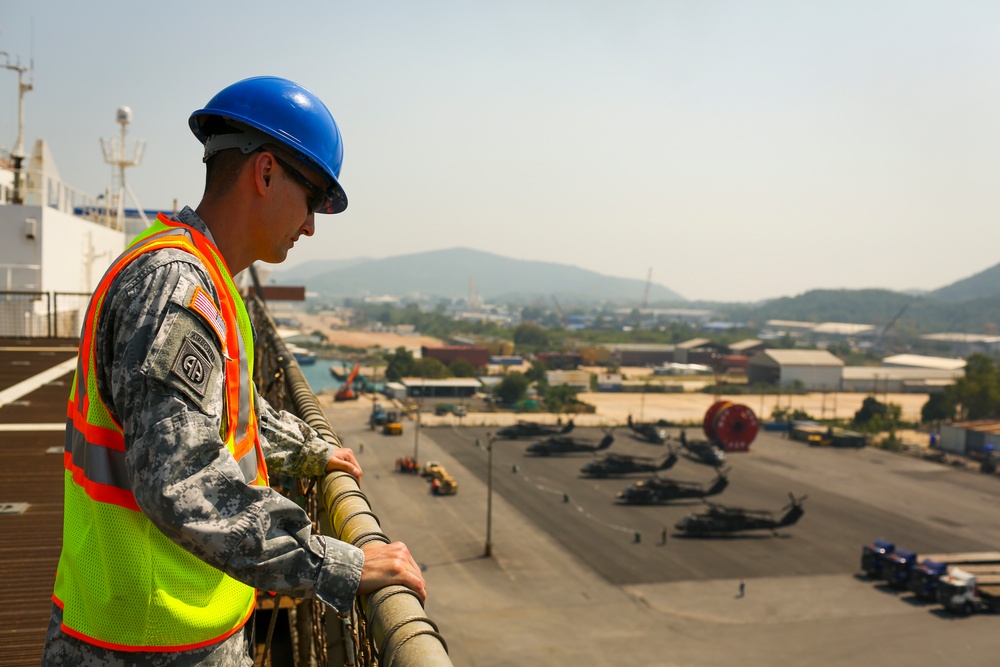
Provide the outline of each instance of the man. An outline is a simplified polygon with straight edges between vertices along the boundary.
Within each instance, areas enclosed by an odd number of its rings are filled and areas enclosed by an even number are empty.
[[[253,665],[246,624],[255,605],[255,589],[315,597],[341,612],[349,610],[355,596],[392,584],[404,584],[425,600],[425,581],[404,544],[369,543],[361,549],[312,532],[309,518],[296,504],[267,486],[268,470],[306,477],[342,470],[361,480],[361,469],[351,450],[327,445],[304,421],[270,407],[252,386],[253,330],[231,278],[255,261],[281,262],[297,239],[314,234],[314,213],[340,213],[348,204],[338,180],[343,156],[340,132],[327,107],[309,91],[286,79],[260,76],[230,85],[190,117],[189,126],[205,147],[206,189],[197,210],[185,208],[173,220],[161,215],[111,266],[92,298],[83,330],[78,368],[68,406],[66,451],[64,536],[43,665]]]

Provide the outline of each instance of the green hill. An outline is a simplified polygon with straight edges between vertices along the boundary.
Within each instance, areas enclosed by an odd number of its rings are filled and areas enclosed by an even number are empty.
[[[272,279],[277,282],[288,282],[291,277],[297,277],[312,291],[328,297],[356,297],[368,294],[438,298],[469,298],[471,277],[478,296],[488,300],[516,296],[527,301],[541,297],[548,299],[552,295],[568,303],[591,303],[613,300],[641,303],[647,286],[644,280],[613,277],[572,266],[546,262],[513,259],[462,247],[358,262],[347,267],[339,266],[322,272],[316,262],[311,261],[308,272],[298,273],[275,271]],[[650,284],[648,297],[650,302],[683,301],[683,297],[662,285]]]

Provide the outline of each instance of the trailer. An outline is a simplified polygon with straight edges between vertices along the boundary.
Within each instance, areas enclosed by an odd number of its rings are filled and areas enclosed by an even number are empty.
[[[975,568],[1000,564],[1000,552],[993,551],[989,552],[978,552],[943,554],[930,554],[923,556],[920,563],[913,567],[906,586],[920,599],[933,601],[937,599],[937,589],[940,578],[948,573],[949,569],[956,566],[967,566],[971,572]]]
[[[959,567],[955,567],[940,579],[937,591],[938,601],[948,610],[956,614],[966,615],[976,612],[992,613],[1000,611],[1000,574],[983,574],[979,575],[968,572]]]
[[[879,539],[870,544],[862,546],[861,565],[862,570],[869,578],[881,578],[882,574],[882,562],[885,556],[895,551],[895,546],[893,543]]]
[[[897,549],[883,556],[881,566],[881,575],[889,585],[895,588],[907,588],[912,577],[920,565],[929,561],[946,565],[967,564],[993,564],[1000,563],[1000,552],[953,553],[919,554],[903,549]],[[946,572],[943,568],[938,572],[939,576]]]

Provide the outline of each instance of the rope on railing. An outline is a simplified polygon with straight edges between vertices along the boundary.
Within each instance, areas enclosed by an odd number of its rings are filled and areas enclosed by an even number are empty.
[[[389,667],[448,667],[452,665],[445,641],[434,622],[426,616],[418,596],[403,586],[389,586],[359,599],[361,614],[354,624],[349,617],[336,619],[346,629],[339,646],[331,646],[325,641],[319,641],[317,653],[328,667],[359,664]],[[257,357],[259,381],[278,390],[292,411],[314,428],[324,440],[336,446],[342,446],[297,363],[277,333],[277,328],[263,303],[256,296],[247,296],[246,301],[258,335],[257,349],[263,351]],[[324,525],[339,539],[359,547],[374,541],[389,543],[367,498],[350,475],[336,471],[322,478],[319,492],[323,499]],[[307,510],[315,521],[319,518],[317,502],[311,511],[307,501]],[[314,607],[313,616],[317,620],[324,611]],[[376,653],[369,652],[368,642],[373,642]],[[266,359],[269,367],[266,371],[262,363]]]

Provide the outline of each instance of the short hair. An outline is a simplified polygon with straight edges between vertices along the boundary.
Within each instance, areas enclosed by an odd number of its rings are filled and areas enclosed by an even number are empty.
[[[239,174],[246,163],[255,156],[256,152],[245,154],[239,149],[228,149],[217,152],[206,160],[206,172],[205,193],[212,189],[222,192],[226,192],[237,182]]]

